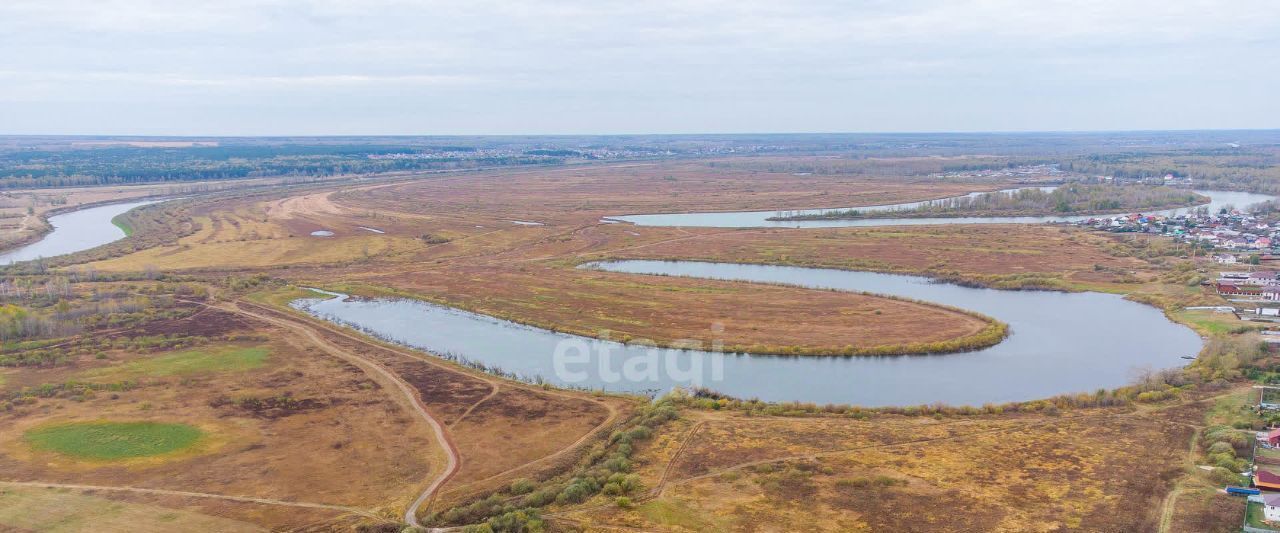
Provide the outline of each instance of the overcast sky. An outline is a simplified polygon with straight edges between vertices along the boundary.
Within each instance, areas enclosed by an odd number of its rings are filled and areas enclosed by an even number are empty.
[[[554,2],[331,0],[0,0],[0,134],[156,134],[160,135],[832,132],[1280,128],[1280,1],[1272,0],[850,0],[806,1],[594,0]]]

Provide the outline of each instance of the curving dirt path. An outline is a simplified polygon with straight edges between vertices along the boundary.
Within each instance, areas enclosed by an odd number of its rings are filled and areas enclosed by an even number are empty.
[[[459,453],[444,425],[429,411],[411,385],[392,372],[381,366],[330,342],[317,333],[311,325],[290,319],[268,316],[243,309],[240,302],[231,302],[222,305],[201,304],[244,316],[291,330],[300,334],[330,354],[359,367],[367,373],[390,385],[401,393],[401,402],[431,427],[445,454],[445,466],[407,508],[403,517],[405,522],[415,527],[422,527],[417,518],[417,512],[425,502],[434,496],[441,486],[457,473],[460,467]],[[245,304],[253,307],[257,304]]]
[[[432,427],[447,455],[446,467],[414,501],[405,512],[404,520],[412,526],[422,527],[417,519],[417,512],[441,493],[444,486],[460,469],[462,459],[449,431],[451,425],[445,425],[428,410],[411,386],[387,369],[324,339],[317,331],[322,331],[376,349],[387,351],[488,383],[492,388],[491,393],[478,400],[467,409],[455,424],[505,387],[524,389],[547,395],[582,400],[583,396],[579,394],[533,386],[505,380],[476,372],[463,372],[446,363],[435,360],[428,354],[373,341],[330,324],[314,324],[308,318],[293,317],[267,306],[242,300],[214,307],[202,302],[191,302],[221,309],[285,327],[298,332],[327,351],[393,383]],[[458,493],[517,472],[559,459],[578,450],[616,423],[622,413],[609,401],[595,402],[607,411],[606,419],[576,440],[556,452],[476,481],[450,489],[449,493]],[[258,309],[263,312],[254,312],[246,309]]]
[[[463,491],[469,487],[482,486],[486,483],[544,463],[553,461],[566,455],[575,452],[585,444],[589,442],[600,433],[614,424],[619,415],[618,409],[607,402],[598,403],[610,412],[606,419],[590,431],[584,434],[577,440],[556,452],[478,480],[451,489],[451,493]],[[573,397],[567,394],[559,394],[552,391],[543,391],[552,394]]]
[[[498,394],[501,390],[501,386],[495,383],[491,383],[492,389],[490,393],[475,402],[470,406],[451,423],[447,427],[452,428],[464,420],[477,408],[484,403]]]

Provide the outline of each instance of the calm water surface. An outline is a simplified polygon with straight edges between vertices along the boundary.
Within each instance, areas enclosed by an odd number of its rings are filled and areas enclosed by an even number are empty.
[[[150,200],[106,205],[81,209],[53,216],[48,219],[54,229],[40,240],[16,249],[0,254],[0,264],[10,264],[17,262],[64,255],[97,247],[125,237],[124,231],[112,223],[113,218],[134,208],[155,203],[157,200]]]
[[[911,405],[939,402],[962,405],[1028,400],[1129,384],[1138,370],[1176,367],[1200,350],[1203,341],[1190,329],[1167,320],[1159,310],[1110,294],[980,289],[935,282],[920,277],[811,268],[691,262],[623,261],[593,264],[588,267],[618,272],[686,276],[757,282],[784,283],[807,287],[870,292],[934,302],[979,312],[1010,324],[1010,337],[996,346],[968,353],[930,356],[872,357],[791,357],[730,354],[693,350],[659,350],[556,333],[454,309],[411,300],[330,298],[299,300],[295,305],[317,316],[353,326],[400,343],[504,369],[526,377],[537,376],[556,384],[632,392],[664,391],[676,386],[703,385],[737,397],[779,401],[858,404],[868,406]],[[651,226],[753,227],[818,227],[1071,222],[1092,217],[960,217],[795,221],[768,221],[776,215],[848,210],[839,208],[798,211],[757,211],[629,215],[607,219]],[[1213,213],[1228,206],[1243,208],[1275,198],[1267,195],[1224,191],[1196,191],[1213,199],[1206,207]],[[915,208],[928,201],[854,208],[865,211],[886,211]],[[1153,212],[1170,216],[1191,211],[1192,207]],[[832,339],[832,345],[854,344],[859,339]]]
[[[923,201],[889,205],[782,211],[755,211],[647,214],[616,216],[609,219],[649,226],[722,227],[778,227],[801,228],[900,226],[907,225],[1031,223],[1071,222],[1096,218],[1100,215],[1074,216],[963,217],[905,218],[891,218],[835,220],[774,221],[768,219],[775,216],[810,214],[818,214],[856,209],[863,212],[879,212],[910,209],[933,201]],[[1269,195],[1242,192],[1198,190],[1196,192],[1211,198],[1211,203],[1204,205],[1213,213],[1225,206],[1242,208],[1276,198]],[[1150,214],[1172,215],[1190,212],[1194,207],[1156,211]],[[965,196],[974,196],[984,193],[972,193]]]
[[[1171,368],[1186,362],[1179,357],[1198,353],[1202,341],[1192,330],[1168,321],[1159,310],[1109,294],[979,289],[934,282],[920,277],[811,268],[691,262],[623,261],[594,264],[589,267],[638,274],[660,274],[761,282],[779,282],[809,287],[880,293],[952,305],[989,315],[1010,325],[1011,337],[994,347],[967,353],[932,356],[870,357],[785,357],[651,349],[553,332],[436,305],[411,300],[330,298],[299,300],[293,305],[319,317],[350,325],[406,345],[488,364],[528,377],[540,376],[551,383],[632,392],[663,391],[701,379],[701,384],[738,397],[780,401],[857,404],[867,406],[912,405],[936,402],[964,405],[1027,400],[1129,384],[1138,368]],[[657,360],[656,380],[643,363]],[[565,360],[585,353],[585,362]],[[836,346],[858,340],[832,339]],[[625,380],[628,371],[640,381]]]

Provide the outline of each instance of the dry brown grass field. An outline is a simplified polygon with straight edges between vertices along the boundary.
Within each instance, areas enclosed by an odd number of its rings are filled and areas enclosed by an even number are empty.
[[[660,531],[1157,531],[1162,499],[1181,474],[1187,443],[1196,428],[1180,421],[1162,419],[1158,408],[1085,410],[1057,416],[1025,415],[982,416],[939,420],[923,417],[880,416],[869,419],[743,417],[733,413],[697,412],[643,449],[637,461],[651,492],[627,510],[614,505],[591,505],[553,515],[569,524],[595,524],[587,530],[607,530],[609,526]],[[1194,404],[1179,409],[1204,409]]]
[[[230,362],[226,367],[191,368],[167,359],[173,352],[140,353],[127,349],[105,351],[104,358],[86,357],[69,365],[50,368],[25,368],[8,374],[7,390],[73,381],[99,383],[136,382],[134,389],[116,392],[96,392],[86,397],[50,398],[10,412],[0,434],[5,481],[40,482],[172,490],[323,504],[361,509],[376,514],[378,508],[408,496],[401,487],[423,478],[433,467],[433,438],[381,390],[382,386],[354,366],[321,354],[315,347],[281,329],[242,319],[229,313],[209,309],[177,323],[151,325],[152,329],[217,336],[245,337],[253,340],[222,342],[197,347],[199,359],[217,359],[221,348],[260,348],[268,354],[257,363]],[[206,435],[194,450],[139,460],[108,461],[85,460],[54,453],[32,451],[22,437],[29,428],[44,424],[102,420],[174,422],[198,426]],[[295,507],[198,500],[200,505],[224,506],[229,515],[270,526],[304,524],[308,518]],[[116,497],[110,490],[98,496]]]
[[[40,396],[0,414],[0,464],[4,471],[0,491],[23,516],[60,505],[107,506],[113,515],[148,514],[147,509],[174,507],[171,527],[260,527],[294,529],[318,524],[358,524],[394,520],[419,490],[445,467],[441,444],[410,410],[415,401],[447,425],[462,466],[450,476],[439,505],[510,481],[513,476],[536,476],[577,458],[576,451],[628,412],[630,400],[545,390],[474,373],[407,351],[391,348],[246,301],[234,306],[202,308],[189,317],[153,322],[106,336],[129,338],[160,335],[195,335],[213,340],[188,349],[146,350],[111,348],[58,365],[5,370],[1,391],[37,390],[50,384],[85,383],[109,386],[129,381],[130,387]],[[28,438],[34,428],[100,422],[182,424],[198,428],[202,435],[196,444],[176,452],[134,459],[92,459],[34,448]],[[379,366],[409,386],[413,398],[406,398],[385,378],[345,359]],[[21,525],[23,521],[0,514],[0,524]],[[36,531],[53,523],[30,520]],[[247,359],[236,355],[247,350],[258,355]]]
[[[148,184],[49,188],[15,189],[0,191],[0,247],[12,247],[35,240],[51,229],[47,221],[48,217],[63,212],[90,206],[156,197],[169,197],[205,194],[216,191],[241,189],[254,186],[267,186],[287,182],[285,178],[261,178],[238,181],[231,183],[225,181],[191,182],[171,184]]]
[[[344,530],[385,520],[393,523],[434,479],[443,482],[417,514],[424,518],[504,490],[517,480],[560,482],[644,404],[641,400],[526,385],[481,373],[313,320],[281,305],[302,292],[284,284],[423,299],[561,331],[633,339],[710,341],[717,323],[727,348],[751,351],[818,354],[965,338],[989,326],[984,318],[936,306],[875,296],[733,282],[619,274],[576,268],[585,262],[616,258],[683,259],[799,265],[926,274],[1000,286],[1046,286],[1143,294],[1160,303],[1206,298],[1200,289],[1166,279],[1168,264],[1136,258],[1135,244],[1071,228],[1039,226],[929,226],[822,230],[662,228],[600,223],[602,215],[720,209],[781,209],[910,201],[1006,186],[1002,183],[940,183],[928,178],[767,171],[786,162],[763,159],[751,165],[690,161],[457,174],[386,183],[332,184],[243,198],[212,197],[188,210],[198,229],[176,242],[89,264],[98,273],[163,272],[209,286],[211,308],[181,324],[147,323],[147,334],[199,331],[224,339],[203,349],[264,348],[271,353],[257,366],[161,376],[148,361],[169,355],[117,350],[52,367],[5,369],[0,377],[3,392],[74,379],[138,379],[138,388],[84,398],[49,397],[0,416],[0,481],[145,489],[141,491],[0,485],[0,499],[28,509],[112,505],[123,522],[169,508],[187,528]],[[543,515],[552,530],[765,531],[813,530],[1090,531],[1207,530],[1233,519],[1201,484],[1165,505],[1168,495],[1190,475],[1188,445],[1220,391],[1136,406],[936,416],[894,414],[769,416],[687,407],[634,449],[631,468],[640,486],[625,506],[605,496],[548,506]],[[23,436],[46,423],[99,420],[149,420],[188,423],[207,435],[197,446],[174,454],[116,463],[76,460],[34,449]],[[279,281],[254,289],[237,288],[227,281],[261,273]],[[0,524],[39,530],[7,518],[0,511]],[[138,529],[163,529],[143,520]]]
[[[394,289],[406,294],[525,323],[593,336],[607,332],[615,338],[648,339],[667,345],[686,339],[709,344],[713,323],[726,327],[726,348],[769,353],[851,353],[965,339],[990,327],[985,318],[882,297],[734,283],[641,277],[576,269],[581,262],[612,257],[687,257],[739,261],[742,255],[716,248],[725,237],[758,232],[712,229],[648,228],[598,222],[605,215],[651,210],[783,206],[798,207],[829,199],[833,204],[906,201],[950,195],[974,188],[974,184],[938,184],[930,180],[854,178],[720,170],[708,163],[665,163],[509,172],[505,174],[439,177],[387,185],[363,185],[347,190],[306,193],[279,199],[216,203],[196,209],[194,217],[201,229],[175,243],[92,264],[98,271],[271,269],[282,277],[316,283],[340,280]],[[848,258],[850,250],[826,250],[808,245],[826,232],[793,232],[814,238],[797,245],[819,255]],[[1073,249],[1037,243],[1041,250],[1056,250],[1051,256],[1071,256]],[[991,247],[1008,247],[1010,238],[993,232]],[[957,246],[937,253],[968,257],[974,255]],[[512,221],[537,221],[544,226],[518,225]],[[919,265],[908,263],[896,268],[919,271]],[[763,290],[771,306],[757,305]],[[333,236],[311,236],[314,231],[332,232]],[[785,255],[772,262],[791,262]]]

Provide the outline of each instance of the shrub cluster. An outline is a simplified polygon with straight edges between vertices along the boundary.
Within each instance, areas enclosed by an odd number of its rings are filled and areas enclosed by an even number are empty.
[[[25,387],[19,390],[0,394],[0,411],[12,411],[19,406],[35,403],[38,399],[57,398],[63,398],[75,401],[82,401],[94,398],[97,392],[107,391],[112,392],[123,392],[131,390],[138,386],[135,382],[126,380],[116,383],[90,383],[71,381],[60,383],[47,383],[34,387]]]
[[[543,523],[538,517],[538,509],[552,504],[565,505],[580,503],[598,495],[609,496],[620,505],[631,505],[631,496],[643,489],[638,475],[631,474],[633,453],[637,443],[649,439],[660,425],[679,417],[676,403],[667,397],[640,408],[627,422],[610,434],[609,438],[593,447],[570,473],[539,483],[529,479],[516,479],[508,488],[476,501],[449,509],[431,516],[426,523],[437,526],[472,524],[467,531],[484,532],[523,532],[542,531]]]
[[[1205,463],[1214,468],[1207,475],[1211,481],[1225,485],[1236,485],[1243,482],[1239,473],[1249,468],[1249,461],[1244,457],[1251,453],[1252,440],[1249,435],[1229,426],[1220,425],[1206,428],[1200,443]]]

